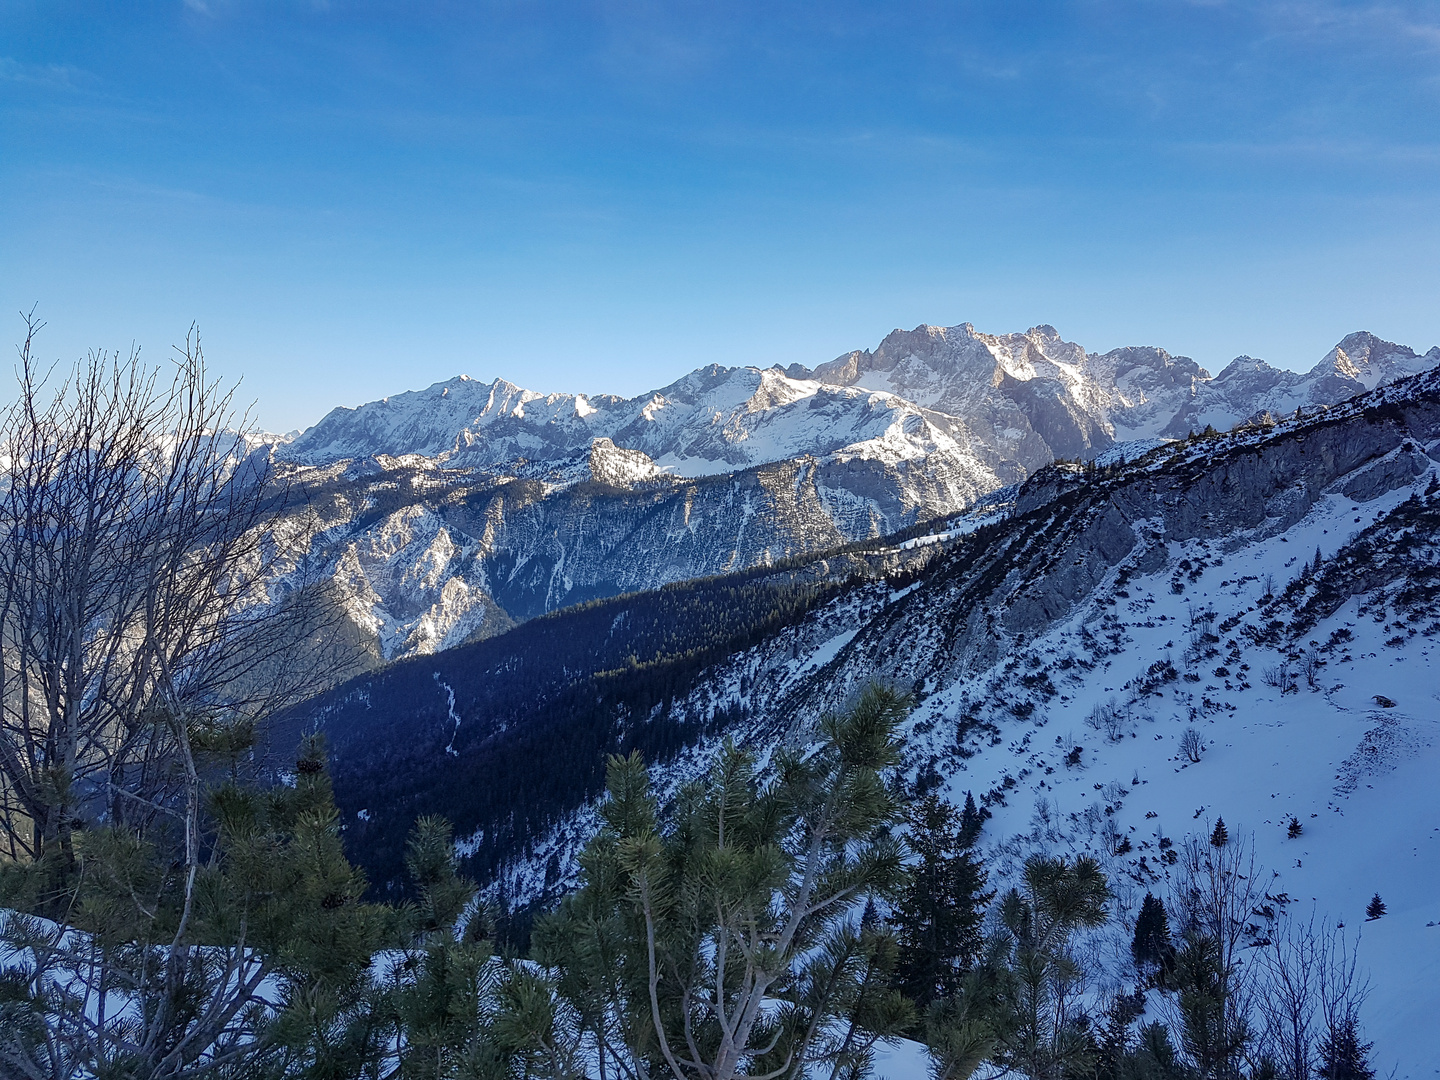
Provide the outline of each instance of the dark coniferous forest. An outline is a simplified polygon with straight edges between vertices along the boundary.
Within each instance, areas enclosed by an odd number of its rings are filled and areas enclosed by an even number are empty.
[[[404,845],[411,822],[419,815],[443,814],[462,836],[484,829],[465,868],[479,880],[488,880],[500,857],[520,852],[565,814],[603,791],[605,755],[638,751],[649,761],[665,761],[709,732],[727,727],[741,718],[721,709],[707,726],[672,721],[668,705],[711,663],[766,637],[862,579],[822,577],[801,570],[766,571],[677,584],[657,591],[597,601],[525,623],[503,635],[434,655],[407,660],[351,682],[304,706],[278,726],[286,742],[309,725],[323,725],[332,748],[337,801],[346,821],[348,846],[383,893],[402,887]],[[428,777],[438,767],[475,781],[435,786]],[[395,717],[406,718],[398,732]]]

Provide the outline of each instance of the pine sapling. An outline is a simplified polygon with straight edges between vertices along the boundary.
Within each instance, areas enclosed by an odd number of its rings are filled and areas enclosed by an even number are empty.
[[[1173,966],[1175,950],[1172,940],[1167,913],[1162,901],[1147,891],[1137,918],[1131,949],[1137,966],[1155,986],[1163,986],[1166,972]]]
[[[1367,921],[1373,921],[1377,920],[1386,914],[1387,908],[1380,895],[1376,893],[1367,906],[1366,911]]]
[[[1317,1074],[1320,1080],[1374,1080],[1375,1072],[1368,1062],[1369,1052],[1373,1044],[1361,1042],[1357,1022],[1354,1017],[1345,1017],[1327,1032],[1319,1048],[1320,1065]]]
[[[1222,848],[1226,846],[1228,842],[1228,832],[1222,817],[1218,817],[1210,839],[1211,845],[1216,848]]]

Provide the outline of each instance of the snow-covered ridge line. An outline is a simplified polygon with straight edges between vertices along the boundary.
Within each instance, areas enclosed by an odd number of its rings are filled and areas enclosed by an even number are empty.
[[[366,652],[385,660],[444,649],[572,603],[775,562],[815,550],[882,537],[927,521],[940,524],[992,492],[1019,484],[1055,459],[1129,462],[1189,431],[1328,406],[1440,360],[1440,349],[1423,355],[1363,333],[1349,336],[1304,377],[1243,358],[1212,379],[1192,361],[1150,348],[1091,354],[1044,326],[1018,335],[990,336],[965,326],[893,333],[878,348],[811,369],[703,368],[656,392],[629,399],[606,395],[540,395],[499,379],[487,385],[464,377],[348,410],[342,408],[273,454],[286,479],[311,493],[305,573],[329,579]]]
[[[1090,853],[1101,859],[1116,890],[1121,930],[1092,944],[1106,979],[1123,970],[1126,928],[1147,889],[1163,895],[1172,872],[1167,852],[1223,815],[1233,836],[1252,836],[1269,891],[1328,923],[1360,927],[1371,894],[1383,895],[1389,914],[1363,928],[1359,954],[1375,985],[1363,1017],[1382,1073],[1417,1079],[1434,1071],[1434,1016],[1440,1012],[1440,915],[1434,887],[1440,856],[1440,798],[1433,783],[1440,753],[1440,374],[1432,371],[1335,406],[1160,448],[1126,466],[1055,468],[1020,488],[1009,523],[953,548],[908,589],[881,597],[878,587],[837,600],[781,634],[715,666],[676,708],[697,722],[723,708],[744,715],[744,722],[654,771],[663,792],[702,771],[724,733],[762,746],[807,741],[816,716],[873,677],[915,689],[921,701],[910,726],[910,774],[959,801],[970,790],[993,815],[985,828],[993,885],[1004,886],[1028,853]],[[578,812],[503,875],[511,897],[543,891],[546,860],[567,867],[587,833],[589,808]]]
[[[1048,325],[1021,334],[987,335],[964,323],[953,328],[926,326],[891,333],[874,351],[853,352],[818,368],[703,367],[666,387],[629,399],[603,394],[538,394],[499,378],[487,384],[462,376],[351,409],[338,408],[278,452],[289,460],[315,465],[352,457],[413,454],[480,467],[581,455],[599,438],[649,457],[661,467],[682,475],[703,475],[796,456],[850,451],[868,456],[915,456],[970,443],[1015,459],[1027,469],[1043,443],[1055,457],[1092,456],[1117,441],[1179,436],[1211,425],[1222,430],[1262,411],[1285,413],[1300,407],[1334,402],[1431,367],[1440,359],[1440,346],[1423,355],[1365,332],[1348,335],[1307,374],[1286,371],[1240,356],[1214,378],[1191,360],[1154,348],[1124,348],[1097,355],[1063,339]]]

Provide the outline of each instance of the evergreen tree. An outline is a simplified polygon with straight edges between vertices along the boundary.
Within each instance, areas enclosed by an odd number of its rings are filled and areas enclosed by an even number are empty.
[[[1138,915],[1131,949],[1137,966],[1146,977],[1157,985],[1164,986],[1166,972],[1173,966],[1175,955],[1167,913],[1162,902],[1147,891]]]
[[[745,1072],[797,1078],[819,1065],[844,1073],[863,1061],[876,1039],[894,1035],[914,1022],[901,996],[884,985],[884,945],[850,913],[870,895],[893,899],[905,880],[900,845],[888,834],[901,818],[885,776],[899,761],[898,724],[908,710],[908,698],[872,685],[847,713],[822,720],[823,746],[815,755],[779,754],[772,782],[760,784],[752,755],[728,743],[709,777],[683,791],[671,826],[662,829],[644,765],[638,756],[611,758],[602,829],[581,858],[584,886],[535,928],[544,961],[583,971],[592,1003],[604,1003],[609,1016],[589,1022],[614,1036],[618,1060],[636,1063],[634,1072],[665,1072],[676,1080],[731,1080]]]
[[[966,1080],[987,1060],[994,1056],[1001,1043],[1014,1029],[1014,977],[1008,966],[1012,943],[1006,936],[1001,935],[989,940],[978,963],[962,977],[956,994],[931,1001],[924,1025],[924,1041],[931,1060],[933,1080]]]
[[[960,836],[963,847],[971,847],[976,842],[983,827],[984,817],[978,809],[972,792],[967,791],[961,816],[960,831]]]
[[[245,1075],[283,1074],[298,1077],[350,1076],[365,1061],[371,1042],[368,969],[373,956],[387,941],[387,912],[362,900],[367,882],[344,856],[321,741],[310,738],[301,749],[293,785],[264,790],[227,780],[208,797],[208,857],[192,873],[163,831],[146,837],[120,825],[80,831],[75,850],[81,873],[66,886],[64,922],[52,925],[14,913],[1,924],[0,1031],[13,1038],[0,1039],[0,1075],[199,1078],[227,1067]],[[54,880],[44,865],[6,865],[0,904],[22,908],[35,896],[31,884]]]
[[[1221,945],[1216,938],[1195,927],[1189,927],[1183,937],[1181,946],[1177,952],[1173,977],[1178,1012],[1181,1017],[1185,1050],[1204,1076],[1237,1080],[1236,1062],[1252,1035],[1246,1020],[1232,1009]]]
[[[1119,994],[1112,997],[1103,1017],[1103,1023],[1094,1030],[1095,1077],[1099,1080],[1121,1080],[1127,1065],[1133,1057],[1132,1035],[1131,1029],[1135,1021],[1145,1012],[1145,1001],[1142,992],[1135,995]]]
[[[1380,895],[1376,893],[1367,906],[1366,911],[1367,922],[1377,920],[1386,914],[1387,908]]]
[[[899,933],[898,986],[923,1009],[935,998],[956,994],[963,974],[975,964],[982,946],[981,927],[985,907],[995,894],[984,891],[986,873],[970,849],[975,832],[965,829],[963,813],[958,819],[953,807],[932,794],[908,809],[909,843],[916,857],[907,888],[896,905],[894,921]]]
[[[1222,848],[1226,846],[1228,842],[1228,833],[1222,817],[1217,817],[1216,823],[1213,830],[1210,838],[1210,842],[1213,847]]]
[[[230,782],[211,800],[220,830],[219,845],[226,869],[244,892],[239,895],[220,889],[212,893],[218,927],[206,931],[206,938],[248,934],[251,944],[277,968],[277,980],[284,989],[282,1009],[257,1026],[253,1063],[282,1061],[287,1075],[309,1078],[340,1077],[360,1067],[376,1049],[369,966],[376,951],[395,941],[388,910],[361,900],[368,886],[362,871],[350,864],[342,847],[322,738],[310,737],[301,745],[293,787],[283,785],[264,791]]]
[[[1127,1072],[1121,1072],[1125,1080],[1179,1080],[1187,1075],[1180,1062],[1168,1029],[1163,1022],[1154,1021],[1140,1027],[1138,1045],[1126,1064]]]
[[[1301,823],[1297,817],[1292,816],[1287,829],[1287,834],[1288,838],[1293,839],[1297,838],[1302,834],[1303,828]]]
[[[1318,1080],[1374,1080],[1375,1072],[1370,1066],[1368,1058],[1372,1043],[1361,1043],[1356,1019],[1351,1015],[1329,1029],[1319,1048]]]
[[[1036,855],[1025,862],[1021,889],[1011,890],[1000,903],[1000,918],[1009,938],[1013,1025],[1001,1042],[1003,1062],[1031,1077],[1055,1077],[1082,1072],[1093,1065],[1091,1042],[1087,1033],[1087,1020],[1077,992],[1084,971],[1070,948],[1076,932],[1105,924],[1110,891],[1098,863],[1086,856],[1072,863]]]
[[[400,1060],[400,1076],[417,1080],[438,1080],[479,1038],[481,1031],[481,995],[486,967],[492,956],[490,945],[479,933],[458,933],[458,923],[475,895],[475,885],[457,874],[448,821],[427,816],[416,821],[407,845],[406,864],[418,899],[401,910],[410,942],[399,968],[390,981],[390,1007],[397,1036],[407,1049]],[[472,919],[479,931],[486,921],[483,912],[476,912]]]

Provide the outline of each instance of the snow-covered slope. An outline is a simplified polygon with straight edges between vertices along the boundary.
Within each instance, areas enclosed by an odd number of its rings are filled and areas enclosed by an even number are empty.
[[[1174,847],[1223,816],[1232,837],[1251,839],[1278,908],[1360,932],[1359,954],[1375,985],[1363,1016],[1383,1075],[1430,1077],[1440,1046],[1432,1021],[1440,1012],[1440,788],[1440,499],[1440,373],[1431,371],[1335,407],[1159,448],[1133,462],[1108,468],[1052,467],[1021,486],[1009,503],[925,539],[945,549],[906,584],[879,580],[856,585],[796,623],[714,665],[666,706],[668,720],[712,734],[654,769],[663,791],[703,768],[722,734],[764,745],[807,742],[819,715],[875,677],[915,689],[920,702],[909,731],[911,778],[961,799],[968,790],[989,809],[985,854],[999,884],[1033,851],[1090,852],[1101,858],[1116,892],[1120,923],[1091,944],[1097,991],[1126,978],[1126,926],[1147,889],[1163,895],[1172,885]],[[562,883],[594,820],[581,805],[539,842],[527,841],[501,876],[510,897],[530,897]],[[1383,919],[1365,923],[1365,902],[1378,891],[1389,908]],[[436,783],[453,781],[437,761]]]
[[[681,478],[660,474],[647,456],[599,441],[584,457],[563,461],[540,478],[507,476],[439,466],[432,459],[383,457],[307,471],[299,577],[330,580],[356,626],[373,637],[385,659],[435,651],[567,605],[702,576],[733,572],[880,535],[945,514],[997,487],[994,474],[940,455],[895,461],[806,456],[712,477]]]
[[[984,493],[1022,480],[1055,459],[1125,458],[1159,439],[1331,402],[1440,361],[1440,349],[1423,355],[1362,333],[1349,336],[1306,376],[1241,358],[1212,380],[1195,362],[1150,347],[1091,354],[1047,326],[997,337],[964,326],[892,332],[875,350],[852,353],[812,370],[707,367],[640,397],[534,393],[500,379],[488,384],[462,377],[330,415],[273,451],[279,467],[305,496],[306,575],[329,578],[356,627],[385,658],[435,651],[575,602],[769,563],[959,512]]]

